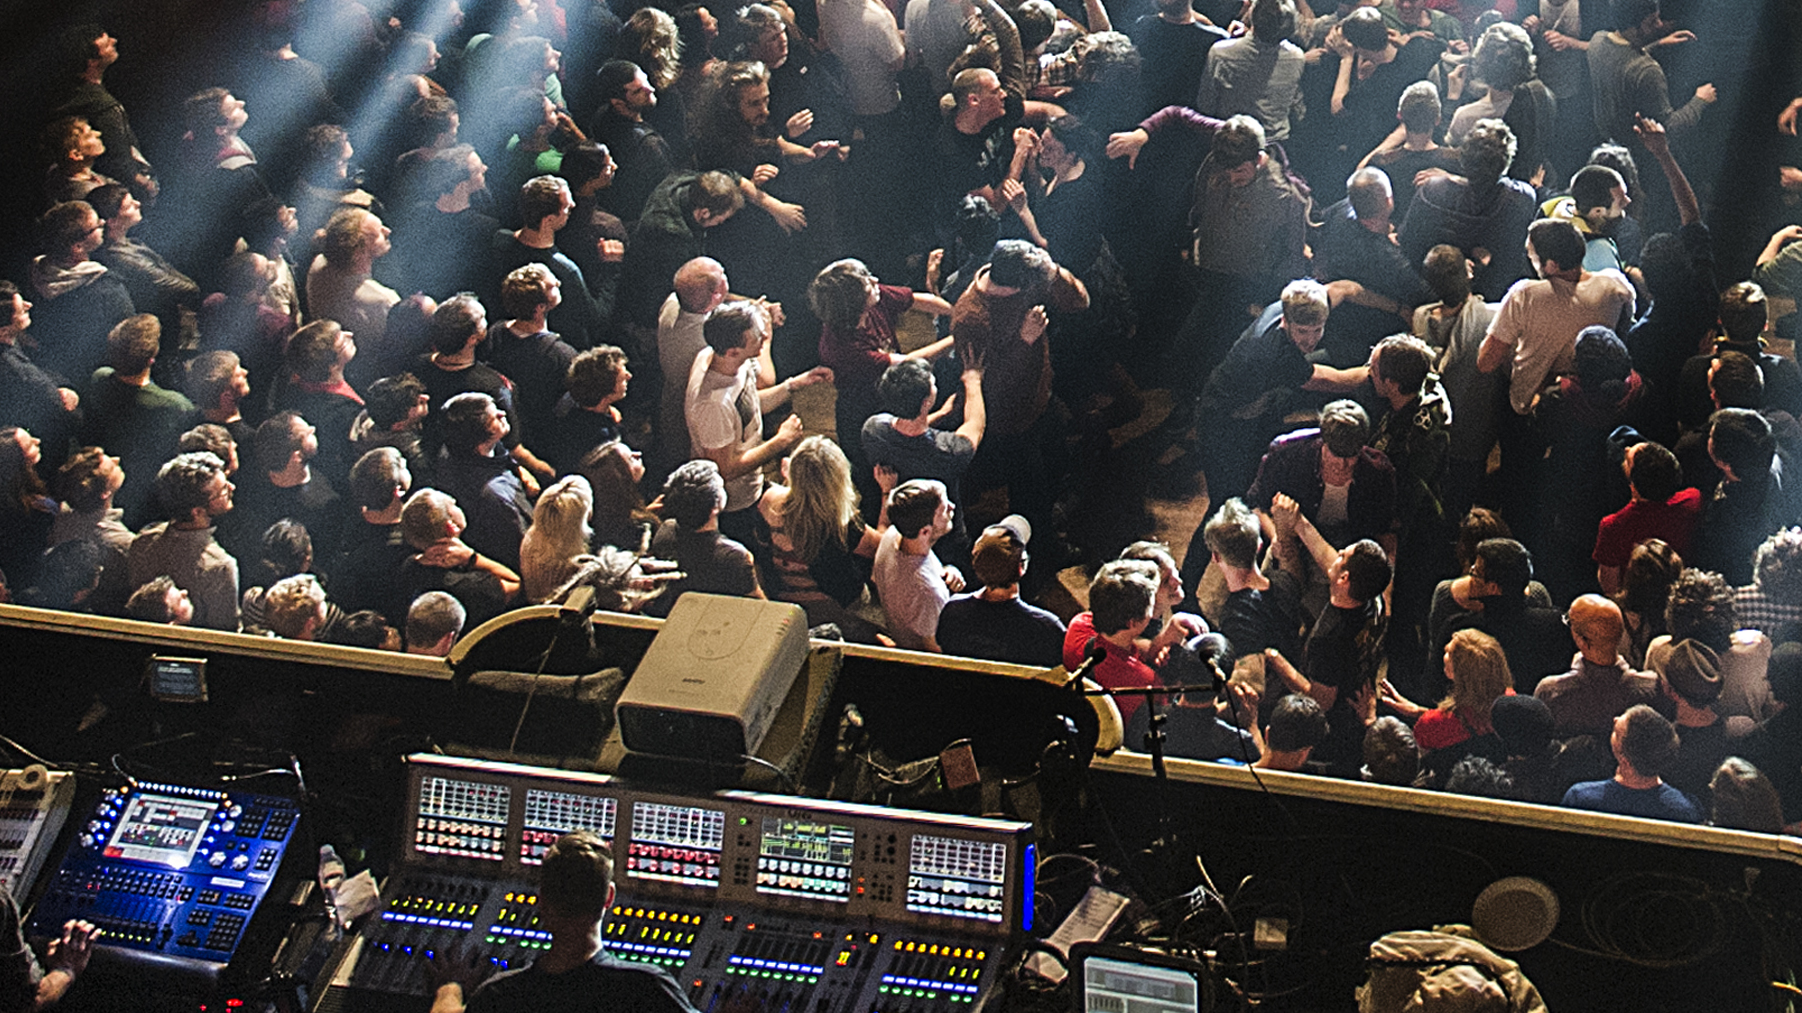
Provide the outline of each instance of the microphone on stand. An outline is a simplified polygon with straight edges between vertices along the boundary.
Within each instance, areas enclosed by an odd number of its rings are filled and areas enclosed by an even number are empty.
[[[1064,687],[1066,689],[1080,689],[1083,681],[1091,675],[1094,669],[1106,655],[1105,647],[1099,637],[1091,637],[1084,649],[1084,659],[1071,674]]]

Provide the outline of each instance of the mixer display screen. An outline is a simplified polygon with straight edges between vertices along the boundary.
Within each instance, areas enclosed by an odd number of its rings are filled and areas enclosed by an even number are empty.
[[[819,821],[781,818],[763,818],[755,889],[760,893],[801,897],[845,903],[850,899],[851,871],[855,840],[853,827]]]
[[[415,849],[421,853],[499,862],[503,860],[512,789],[505,785],[429,777],[421,781],[414,836]]]
[[[117,827],[104,850],[105,857],[156,863],[174,868],[185,868],[194,857],[209,823],[220,807],[217,801],[180,798],[144,792],[134,796],[119,820]]]
[[[906,910],[921,913],[999,923],[1004,917],[1007,847],[1003,844],[917,834],[911,838]]]
[[[615,799],[530,788],[526,790],[524,822],[520,851],[520,862],[525,865],[541,865],[543,855],[561,835],[578,830],[590,830],[610,841],[614,838],[617,807]]]
[[[720,876],[720,856],[725,834],[725,812],[717,809],[636,802],[632,811],[631,842],[625,868],[629,877],[713,888],[718,888]]]

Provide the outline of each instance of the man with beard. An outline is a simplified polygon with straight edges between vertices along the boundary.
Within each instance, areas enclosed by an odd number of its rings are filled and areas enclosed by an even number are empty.
[[[619,167],[610,186],[596,196],[600,207],[629,223],[638,220],[653,190],[673,169],[668,142],[643,117],[657,105],[657,94],[644,71],[628,60],[613,60],[603,64],[597,75],[597,88],[602,104],[590,125],[587,135],[606,147]]]

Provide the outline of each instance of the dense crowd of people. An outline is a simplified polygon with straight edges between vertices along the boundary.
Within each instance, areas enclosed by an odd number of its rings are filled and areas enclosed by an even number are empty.
[[[14,602],[438,656],[487,618],[594,585],[605,607],[661,615],[687,590],[795,602],[822,635],[1088,673],[1110,689],[1183,684],[1181,695],[1117,698],[1132,746],[1152,736],[1166,753],[1770,831],[1802,818],[1802,747],[1788,703],[1802,697],[1802,371],[1761,337],[1802,289],[1802,225],[1774,228],[1750,278],[1728,278],[1683,163],[1718,94],[1712,83],[1673,97],[1658,57],[1696,40],[1648,0],[1357,0],[1314,11],[1302,0],[1165,0],[1063,11],[1044,0],[832,0],[745,6],[326,1],[252,6],[218,55],[219,80],[160,117],[182,131],[146,146],[105,81],[122,44],[98,24],[64,32],[42,127],[43,187],[28,278],[0,286],[0,567]],[[1170,392],[1164,481],[1205,492],[1213,508],[1180,560],[1164,544],[1094,536],[1121,506],[1106,434],[1140,418],[1154,389]],[[1085,612],[1063,618],[1042,607],[1052,573],[1085,559],[1096,569]],[[833,431],[808,435],[790,401],[819,383],[834,387]],[[1773,148],[1795,136],[1800,97],[1766,127]],[[1783,193],[1802,192],[1802,169],[1782,169]]]

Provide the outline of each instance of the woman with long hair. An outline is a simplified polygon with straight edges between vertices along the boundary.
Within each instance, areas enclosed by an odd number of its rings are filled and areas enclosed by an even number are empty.
[[[597,544],[609,544],[634,552],[644,551],[657,518],[647,510],[639,485],[645,472],[641,454],[618,439],[599,445],[584,456],[576,472],[586,479],[592,490],[593,516],[593,541]]]
[[[884,410],[876,391],[886,369],[907,359],[934,360],[950,350],[953,342],[949,335],[906,354],[900,348],[896,335],[902,315],[911,308],[947,319],[953,307],[937,295],[881,283],[861,260],[847,258],[830,263],[815,276],[807,289],[808,304],[822,324],[817,350],[822,364],[832,369],[837,395],[835,406],[836,432],[847,441],[841,448],[849,459],[860,496],[872,497],[876,490],[859,434],[866,420]]]
[[[1501,763],[1507,756],[1491,756],[1492,747],[1501,745],[1491,721],[1491,709],[1496,700],[1513,693],[1511,672],[1499,641],[1482,631],[1466,629],[1454,632],[1444,653],[1444,671],[1451,688],[1436,708],[1426,708],[1402,696],[1385,678],[1380,685],[1380,700],[1413,724],[1416,741],[1425,759],[1424,767],[1442,777],[1461,757],[1475,753]]]
[[[4,570],[7,586],[21,590],[34,584],[48,543],[51,529],[60,507],[50,496],[37,470],[42,458],[41,442],[23,427],[0,428],[0,570]]]
[[[847,640],[876,643],[876,627],[852,613],[851,607],[862,597],[879,540],[879,529],[886,527],[886,510],[876,529],[865,525],[859,515],[857,494],[851,479],[849,462],[835,441],[817,434],[804,439],[782,463],[783,484],[771,484],[757,505],[754,553],[764,571],[760,579],[770,599],[800,604],[807,612],[810,626],[836,622]]]
[[[1620,653],[1635,670],[1644,670],[1647,648],[1653,640],[1666,633],[1666,609],[1672,587],[1682,573],[1683,562],[1674,549],[1661,539],[1652,538],[1642,541],[1635,546],[1622,573],[1622,587],[1614,599],[1622,610],[1624,626]]]
[[[590,553],[593,534],[590,524],[594,509],[594,492],[588,479],[577,474],[567,476],[544,489],[537,501],[531,524],[520,544],[520,570],[523,600],[533,603],[542,602],[575,573],[575,558]]]
[[[628,60],[643,70],[659,101],[646,112],[646,119],[670,145],[672,165],[686,166],[692,157],[688,137],[688,120],[689,108],[686,93],[673,87],[682,72],[683,45],[677,21],[668,13],[655,7],[645,6],[633,13],[620,29],[613,51],[615,58]]]

